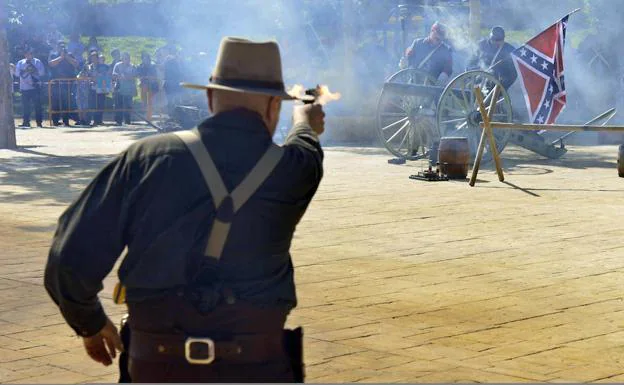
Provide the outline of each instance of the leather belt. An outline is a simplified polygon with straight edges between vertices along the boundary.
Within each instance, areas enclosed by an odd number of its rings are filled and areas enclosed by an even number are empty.
[[[284,357],[285,353],[283,345],[283,332],[264,334],[242,334],[232,335],[225,339],[217,339],[209,337],[191,337],[181,334],[159,334],[132,330],[129,354],[132,359],[154,362],[169,362],[176,361],[184,363],[207,365],[217,361],[255,363],[272,361]]]

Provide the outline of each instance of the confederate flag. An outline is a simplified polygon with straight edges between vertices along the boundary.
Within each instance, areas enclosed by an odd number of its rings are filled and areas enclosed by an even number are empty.
[[[563,53],[568,19],[569,14],[510,54],[520,78],[531,122],[539,124],[552,124],[566,105],[566,95],[564,79]]]

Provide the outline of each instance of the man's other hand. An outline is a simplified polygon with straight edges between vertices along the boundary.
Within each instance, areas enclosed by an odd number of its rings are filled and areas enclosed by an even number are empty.
[[[105,325],[96,335],[89,337],[83,337],[83,341],[87,354],[95,361],[101,363],[106,366],[111,365],[116,355],[116,350],[123,351],[123,347],[121,339],[117,329],[110,319],[108,319]]]
[[[293,124],[296,125],[300,123],[306,123],[310,125],[313,130],[320,136],[324,131],[324,120],[325,114],[321,105],[319,104],[306,104],[304,105],[295,105],[293,112]]]

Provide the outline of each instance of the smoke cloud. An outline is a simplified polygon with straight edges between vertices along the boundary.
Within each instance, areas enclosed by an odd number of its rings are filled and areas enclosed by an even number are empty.
[[[130,30],[139,31],[141,35],[160,37],[181,47],[183,56],[191,58],[188,75],[189,81],[206,81],[214,63],[221,37],[229,35],[259,39],[276,39],[281,46],[285,80],[288,85],[303,84],[306,88],[328,83],[331,90],[343,93],[341,100],[327,105],[328,115],[370,116],[374,114],[378,95],[385,79],[398,70],[398,63],[404,51],[397,7],[399,3],[426,4],[432,5],[418,8],[417,21],[410,28],[406,46],[416,38],[425,36],[432,22],[439,20],[447,24],[454,49],[454,76],[464,72],[467,60],[478,43],[470,38],[467,0],[234,0],[169,0],[134,2],[119,1],[111,7],[114,11],[103,12],[107,5],[90,12],[87,0],[76,0],[84,14],[72,17],[81,21],[83,31],[97,24],[96,35],[128,35]],[[621,20],[624,16],[624,7],[618,7],[615,0],[481,0],[481,17],[482,37],[494,25],[503,26],[507,32],[507,41],[517,47],[575,8],[583,9],[570,17],[565,56],[566,84],[568,91],[568,106],[560,116],[559,122],[581,123],[613,106],[620,107],[620,116],[624,116],[621,75],[624,63],[619,64],[622,48]],[[525,114],[526,109],[518,80],[510,91],[515,112]],[[290,108],[284,108],[284,123],[288,123]],[[345,51],[345,38],[350,40],[351,52]],[[624,122],[622,118],[613,121]]]

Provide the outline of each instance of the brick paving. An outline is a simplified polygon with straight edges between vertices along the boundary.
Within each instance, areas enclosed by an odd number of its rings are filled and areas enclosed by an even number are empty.
[[[293,252],[300,303],[288,324],[304,326],[307,382],[624,382],[624,305],[621,288],[624,269],[623,179],[616,176],[617,145],[583,147],[575,146],[560,160],[546,160],[520,149],[508,148],[502,153],[507,183],[499,183],[491,168],[481,172],[475,189],[460,181],[430,183],[407,178],[423,166],[416,162],[400,166],[386,164],[389,156],[381,149],[332,147],[326,149],[325,178],[294,238]],[[83,352],[81,342],[64,323],[42,286],[44,264],[57,217],[105,162],[136,139],[154,133],[142,126],[127,128],[104,127],[18,130],[19,151],[0,150],[0,289],[0,383],[46,383],[116,382],[116,367],[104,367],[89,360]],[[114,272],[106,280],[102,298],[109,315],[117,320],[124,311],[109,299],[115,280]]]

